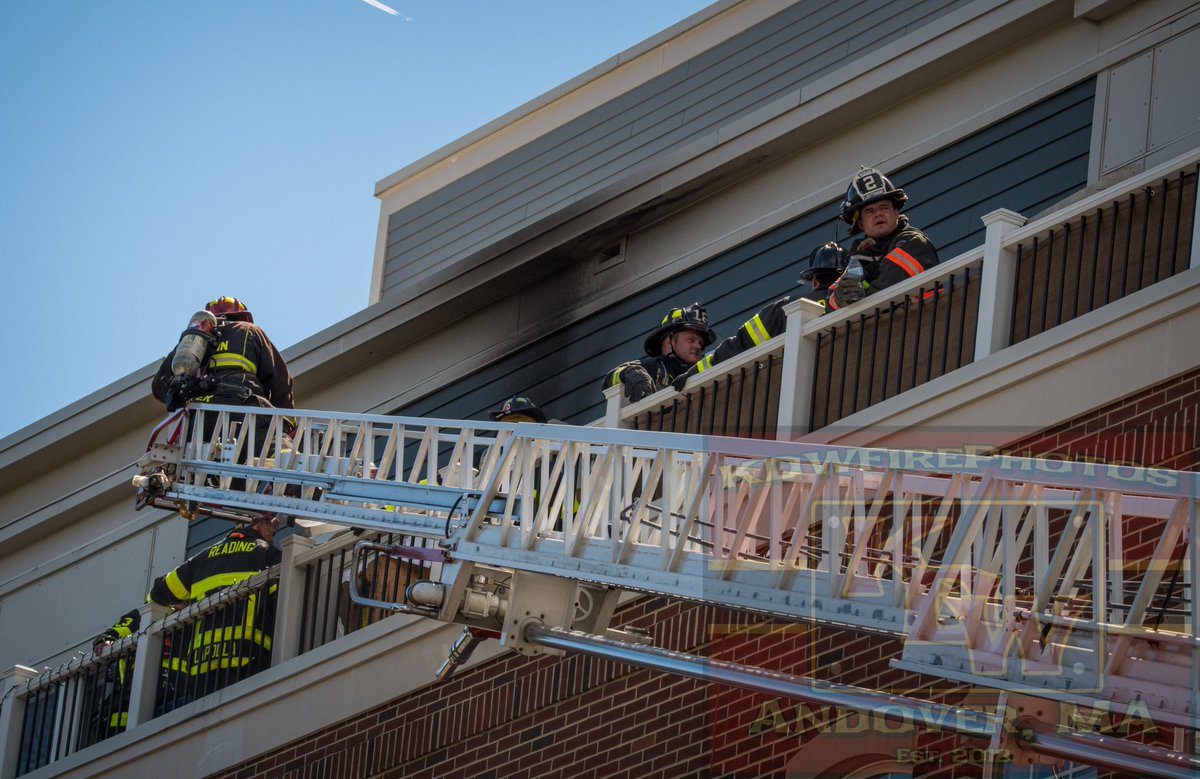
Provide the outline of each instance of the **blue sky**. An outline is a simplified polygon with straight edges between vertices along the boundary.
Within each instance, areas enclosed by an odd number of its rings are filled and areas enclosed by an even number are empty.
[[[379,205],[373,195],[375,182],[705,7],[709,0],[491,0],[382,0],[400,14],[392,16],[359,0],[9,0],[0,5],[0,172],[5,190],[0,206],[0,259],[6,291],[0,313],[0,439],[159,359],[172,347],[192,312],[210,298],[227,293],[242,298],[282,350],[366,307]]]

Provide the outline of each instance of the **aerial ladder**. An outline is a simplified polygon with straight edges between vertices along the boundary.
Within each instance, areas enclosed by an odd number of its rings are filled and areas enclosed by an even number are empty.
[[[831,625],[903,637],[903,650],[893,667],[1000,691],[1001,702],[1033,699],[1103,705],[1195,733],[1200,709],[1200,631],[1194,611],[1198,474],[1171,470],[974,454],[832,447],[801,443],[558,425],[496,423],[198,404],[170,415],[155,429],[134,480],[139,508],[148,505],[242,521],[264,514],[424,539],[424,546],[359,541],[355,555],[381,552],[427,566],[430,576],[409,586],[401,603],[374,600],[352,590],[361,605],[433,618],[465,628],[438,676],[447,677],[483,637],[525,654],[580,652],[695,678],[920,723],[934,710],[937,726],[1046,759],[1075,760],[1144,776],[1200,776],[1200,764],[1187,744],[1172,750],[1052,727],[1034,717],[992,714],[664,650],[642,635],[610,626],[622,594],[643,593],[747,611],[769,618]]]

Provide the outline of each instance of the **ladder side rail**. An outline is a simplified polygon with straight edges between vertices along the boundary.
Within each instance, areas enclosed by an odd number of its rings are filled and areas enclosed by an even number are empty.
[[[892,487],[897,472],[888,468],[879,483],[869,509],[865,508],[865,496],[862,492],[861,472],[855,472],[856,485],[854,509],[857,517],[862,512],[861,518],[856,519],[855,526],[854,542],[846,562],[846,578],[840,591],[843,598],[852,596],[856,577],[869,577],[870,564],[867,560],[868,551],[874,551],[872,543],[879,528],[884,504],[892,492]],[[886,548],[888,544],[886,537],[881,546]]]
[[[856,537],[863,510],[863,482],[861,469],[854,468],[839,479],[839,488],[844,487],[845,492],[838,498],[841,509],[831,522],[836,528],[835,543],[832,548],[830,575],[830,592],[839,597],[844,597],[844,588],[849,575],[847,552],[847,546]]]
[[[1112,562],[1108,565],[1109,609],[1108,621],[1113,624],[1124,624],[1126,612],[1123,606],[1125,602],[1125,572],[1123,562],[1125,558],[1125,545],[1124,541],[1125,517],[1122,511],[1122,494],[1116,491],[1108,492],[1106,509],[1110,518],[1108,545],[1108,553]]]
[[[384,445],[377,463],[377,470],[378,478],[383,479],[401,480],[402,474],[402,453],[403,425],[398,422],[389,426],[385,438]],[[389,478],[394,466],[397,474]]]
[[[928,591],[916,607],[916,614],[910,629],[910,635],[929,640],[937,631],[937,615],[943,606],[952,606],[949,597],[952,581],[958,579],[961,587],[969,587],[969,581],[963,580],[964,559],[970,552],[982,518],[980,510],[991,498],[995,491],[998,481],[986,473],[977,485],[973,495],[961,501],[961,513],[951,533],[942,562]],[[969,592],[963,591],[960,598],[969,598]]]
[[[1007,539],[1003,536],[1001,526],[1004,520],[1004,509],[1010,485],[1006,480],[997,479],[993,498],[980,507],[981,517],[978,530],[970,546],[972,565],[962,574],[969,583],[964,589],[964,597],[962,603],[962,620],[970,647],[981,647],[987,645],[987,628],[991,621],[988,606],[1002,577],[999,565],[1002,555],[993,554],[997,547],[1004,544]]]
[[[541,442],[538,448],[536,465],[538,472],[538,479],[536,484],[541,485],[535,501],[536,516],[529,533],[524,540],[522,548],[533,551],[538,549],[542,540],[554,533],[554,526],[561,513],[564,487],[563,480],[569,454],[559,450],[557,455],[553,456],[549,442],[543,439],[534,439]]]
[[[454,548],[459,540],[475,540],[482,530],[489,508],[499,495],[508,469],[512,467],[515,460],[519,460],[522,453],[521,440],[516,436],[505,439],[497,467],[493,470],[482,490],[477,504],[468,521],[462,524],[447,540],[447,546]],[[511,524],[510,518],[515,507],[514,502],[518,497],[513,490],[509,490],[505,499],[505,508],[501,523],[501,531],[507,533]]]
[[[1092,556],[1093,546],[1089,542],[1094,531],[1097,518],[1095,508],[1097,501],[1095,490],[1087,490],[1086,495],[1081,491],[1079,500],[1068,521],[1077,531],[1073,540],[1074,547],[1070,554],[1070,561],[1058,585],[1058,594],[1064,604],[1079,600],[1082,580],[1089,565],[1094,569]],[[1079,616],[1077,612],[1071,616]]]
[[[943,529],[949,525],[949,516],[956,502],[961,506],[968,492],[969,482],[963,474],[955,474],[951,478],[945,495],[940,502],[937,512],[931,522],[927,536],[920,545],[919,556],[910,579],[909,596],[905,604],[908,609],[916,608],[917,601],[924,591],[925,577],[933,566],[934,554]]]
[[[1189,530],[1189,504],[1193,502],[1181,496],[1177,501],[1175,509],[1156,545],[1147,564],[1147,568],[1136,594],[1129,605],[1128,614],[1124,623],[1125,627],[1142,627],[1155,592],[1160,586],[1173,550],[1186,530]]]
[[[1105,510],[1108,501],[1101,499],[1094,502],[1091,511],[1091,522],[1092,622],[1096,629],[1090,637],[1094,648],[1095,673],[1098,680],[1104,680],[1108,664],[1107,641],[1104,631],[1108,618],[1107,603],[1107,569],[1109,561],[1107,546],[1109,516]]]
[[[1200,569],[1200,524],[1200,499],[1193,495],[1188,502],[1187,519],[1188,539],[1187,564],[1185,581],[1188,587],[1187,627],[1191,638],[1190,667],[1190,702],[1189,711],[1191,715],[1190,725],[1196,725],[1200,711],[1200,647],[1200,622],[1196,614],[1196,576]],[[1200,210],[1200,197],[1197,197],[1197,209]]]
[[[746,507],[726,517],[729,528],[726,534],[727,539],[731,533],[733,538],[718,551],[720,564],[717,575],[721,579],[727,580],[732,579],[738,568],[739,551],[746,542],[746,536],[751,526],[759,524],[768,503],[770,492],[769,488],[758,490],[754,496],[747,495],[745,500],[739,502],[739,508]]]
[[[611,506],[614,475],[619,468],[619,447],[615,446],[601,447],[599,468],[592,467],[583,493],[579,515],[564,553],[571,558],[578,557],[583,551],[589,538],[593,535],[599,536],[603,531],[605,511]]]
[[[703,545],[697,550],[691,549],[691,538],[692,530],[700,525],[700,516],[707,511],[705,503],[710,501],[711,490],[720,490],[719,479],[711,475],[712,457],[709,453],[703,453],[687,476],[691,488],[685,489],[687,500],[682,506],[683,519],[679,527],[678,539],[663,564],[663,570],[668,572],[679,571],[685,554],[695,551],[703,551]]]
[[[1081,526],[1074,521],[1079,516],[1078,507],[1085,502],[1090,491],[1085,489],[1077,493],[1074,505],[1069,509],[1065,523],[1053,553],[1043,575],[1035,584],[1035,601],[1033,611],[1035,615],[1044,614],[1050,607],[1052,598],[1062,595],[1065,581],[1069,579],[1065,574],[1068,565],[1074,558],[1072,550],[1075,545]],[[1057,501],[1047,500],[1047,504]]]
[[[679,474],[678,470],[681,466],[675,450],[669,449],[663,452],[665,461],[663,467],[661,480],[662,484],[662,497],[660,501],[658,531],[651,534],[650,543],[658,547],[660,568],[665,566],[666,561],[670,558],[672,533],[676,530],[675,516],[679,497],[676,492],[678,488]],[[678,540],[683,544],[683,539]]]
[[[624,532],[621,536],[614,535],[611,548],[611,558],[614,563],[623,564],[627,563],[637,537],[649,511],[649,507],[655,492],[661,485],[664,453],[660,451],[652,460],[650,470],[642,475],[640,494],[636,497],[628,522],[621,525]],[[631,451],[626,453],[627,459],[636,456]]]
[[[781,541],[786,539],[788,545],[786,551],[781,547],[779,565],[772,577],[778,587],[783,580],[780,574],[797,568],[802,558],[805,562],[804,568],[809,569],[815,567],[810,564],[809,536],[811,527],[812,499],[821,491],[818,482],[823,476],[817,474],[789,478],[785,483],[789,488],[786,501],[782,508],[780,529]]]

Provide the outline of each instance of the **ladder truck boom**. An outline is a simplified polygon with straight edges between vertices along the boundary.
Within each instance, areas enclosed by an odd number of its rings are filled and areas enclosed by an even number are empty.
[[[1194,617],[1192,572],[1200,569],[1191,540],[1198,517],[1196,473],[968,454],[915,452],[530,423],[510,424],[309,411],[197,405],[174,413],[156,428],[134,478],[138,504],[241,520],[268,513],[310,522],[395,533],[421,540],[424,546],[358,546],[356,554],[378,549],[428,566],[429,577],[410,586],[402,603],[380,602],[352,592],[356,602],[460,624],[465,630],[438,676],[444,679],[481,639],[492,636],[521,654],[594,652],[662,668],[700,661],[686,656],[664,664],[644,637],[609,626],[622,592],[642,593],[902,637],[904,650],[895,667],[998,689],[1007,694],[1063,700],[1104,699],[1119,709],[1149,710],[1157,721],[1193,729],[1200,702],[1200,635]],[[1095,763],[1103,749],[1029,727],[1023,749],[1073,751]],[[1176,752],[1163,756],[1125,744],[1126,759],[1197,771],[1200,765]],[[1132,566],[1123,544],[1133,526],[1160,533]],[[963,715],[963,734],[995,737],[1001,724]],[[868,690],[844,690],[860,706],[907,706]],[[754,668],[730,669],[726,683],[762,684]],[[810,679],[776,679],[777,689],[802,697]]]

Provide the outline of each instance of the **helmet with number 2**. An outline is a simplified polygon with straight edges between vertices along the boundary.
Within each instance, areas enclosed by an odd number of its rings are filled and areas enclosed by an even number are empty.
[[[901,210],[908,198],[904,191],[894,186],[890,180],[878,170],[873,168],[862,168],[854,177],[847,191],[845,199],[841,205],[841,219],[849,225],[851,233],[860,229],[858,223],[861,210],[864,206],[886,199],[893,200],[897,210]]]

